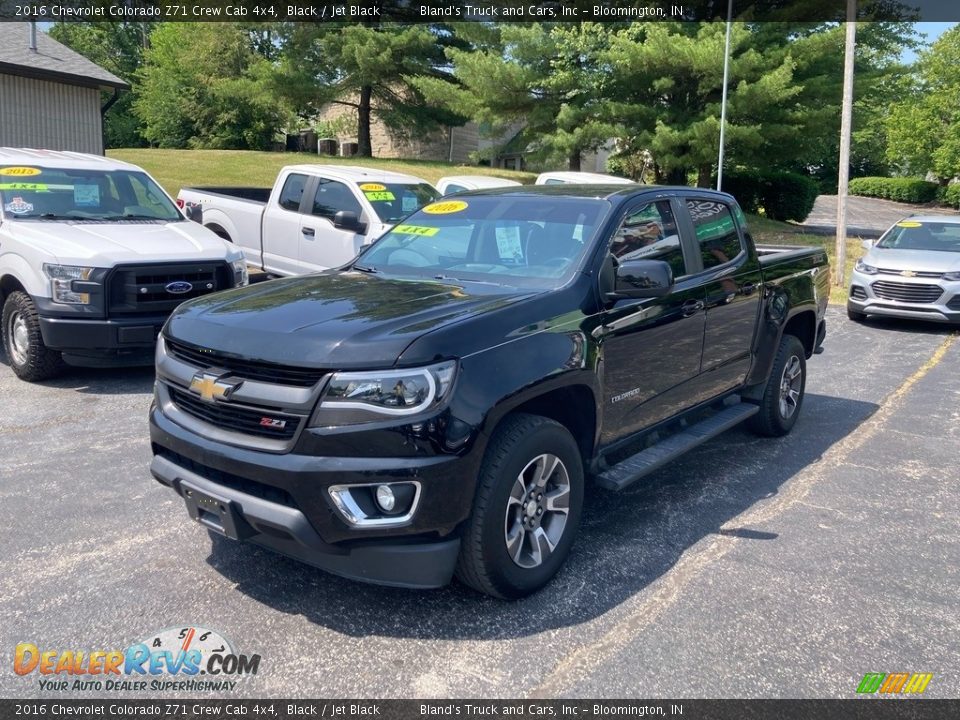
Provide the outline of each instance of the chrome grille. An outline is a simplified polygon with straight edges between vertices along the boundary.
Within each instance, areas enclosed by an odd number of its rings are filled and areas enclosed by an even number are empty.
[[[327,372],[321,370],[291,367],[247,360],[241,360],[210,350],[188,345],[165,337],[164,342],[169,353],[174,357],[189,364],[203,367],[216,367],[232,372],[245,379],[254,380],[298,387],[312,387],[322,379]]]
[[[944,273],[936,271],[907,271],[909,272],[913,272],[912,277],[931,279],[940,279]],[[882,268],[877,268],[878,273],[897,276],[901,276],[905,270],[898,269]]]
[[[231,287],[232,272],[225,263],[217,262],[139,266],[121,266],[114,270],[108,282],[109,306],[110,313],[142,313],[147,312],[168,313],[184,301]],[[173,282],[187,282],[192,287],[186,292],[178,294],[171,293],[165,288]]]
[[[264,409],[260,410],[217,401],[208,402],[189,392],[173,386],[169,386],[170,398],[177,408],[188,415],[214,426],[225,430],[278,440],[290,440],[295,436],[302,418],[297,416]],[[264,424],[264,420],[277,421],[285,423],[283,427]]]
[[[881,299],[912,303],[935,303],[943,293],[943,289],[939,285],[912,283],[904,283],[892,281],[876,281],[871,286],[874,294]]]

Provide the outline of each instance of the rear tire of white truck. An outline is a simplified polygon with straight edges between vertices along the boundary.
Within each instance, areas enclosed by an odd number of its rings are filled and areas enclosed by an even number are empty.
[[[20,379],[31,382],[36,382],[51,378],[60,372],[64,364],[60,353],[47,348],[43,341],[36,307],[30,297],[24,292],[14,291],[7,296],[2,312],[2,338],[6,354],[12,370]]]
[[[799,416],[804,398],[806,375],[806,356],[805,349],[801,341],[793,335],[785,334],[781,339],[778,351],[761,399],[759,412],[750,418],[749,426],[757,434],[770,437],[777,437],[785,435],[793,428]]]
[[[583,502],[584,480],[583,464],[578,446],[568,430],[557,422],[541,416],[518,414],[509,417],[498,427],[488,446],[481,468],[473,511],[462,536],[456,575],[460,581],[485,594],[504,599],[520,598],[539,590],[551,580],[565,562],[577,532]]]

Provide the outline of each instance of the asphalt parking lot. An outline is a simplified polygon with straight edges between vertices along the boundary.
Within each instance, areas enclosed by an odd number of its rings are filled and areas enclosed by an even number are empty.
[[[49,649],[121,649],[164,627],[194,625],[217,629],[241,651],[263,656],[258,675],[240,679],[231,697],[851,697],[865,672],[931,672],[927,697],[960,697],[960,338],[947,327],[890,320],[851,324],[839,308],[830,307],[826,352],[811,361],[804,413],[790,436],[772,441],[735,429],[622,494],[590,491],[580,537],[565,570],[546,590],[524,601],[507,603],[480,596],[459,585],[426,593],[370,587],[334,577],[250,546],[212,539],[188,518],[180,498],[150,478],[146,415],[152,392],[152,370],[76,370],[40,386],[20,382],[0,363],[0,687],[0,697],[69,697],[39,690],[37,674],[21,677],[11,671],[15,644],[28,641]]]

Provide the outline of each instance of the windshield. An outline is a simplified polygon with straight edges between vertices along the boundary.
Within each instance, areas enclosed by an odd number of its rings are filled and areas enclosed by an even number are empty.
[[[411,184],[365,182],[357,183],[360,189],[371,204],[381,221],[388,224],[396,223],[425,205],[440,197],[436,189],[427,183]]]
[[[923,222],[915,221],[903,221],[898,223],[877,243],[875,247],[908,250],[922,250],[952,252],[960,252],[960,223]]]
[[[173,204],[154,181],[141,171],[117,170],[107,171],[97,170],[6,166],[0,168],[0,200],[6,217],[17,219],[88,220],[111,222],[133,219],[175,221],[183,219]]]
[[[549,288],[558,286],[572,273],[609,205],[605,200],[564,197],[534,196],[492,196],[468,196],[462,200],[446,200],[428,205],[380,238],[356,263],[363,269],[400,275],[490,282],[514,286]]]

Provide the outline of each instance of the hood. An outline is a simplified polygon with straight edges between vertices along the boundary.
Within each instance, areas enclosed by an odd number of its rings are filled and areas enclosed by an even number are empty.
[[[338,368],[367,368],[390,367],[413,340],[429,332],[471,316],[497,309],[531,295],[531,291],[480,284],[389,278],[352,271],[344,272],[331,271],[317,275],[277,280],[199,298],[181,305],[169,320],[165,332],[171,338],[251,360],[307,367]]]
[[[6,222],[8,232],[21,241],[28,242],[53,256],[62,264],[108,267],[123,263],[164,262],[223,259],[232,254],[226,242],[198,224],[190,221],[165,223],[152,221],[88,222],[23,221]]]
[[[954,252],[923,250],[911,250],[874,247],[866,253],[863,259],[865,263],[884,269],[897,270],[911,270],[919,272],[952,272],[960,271],[960,253]]]

